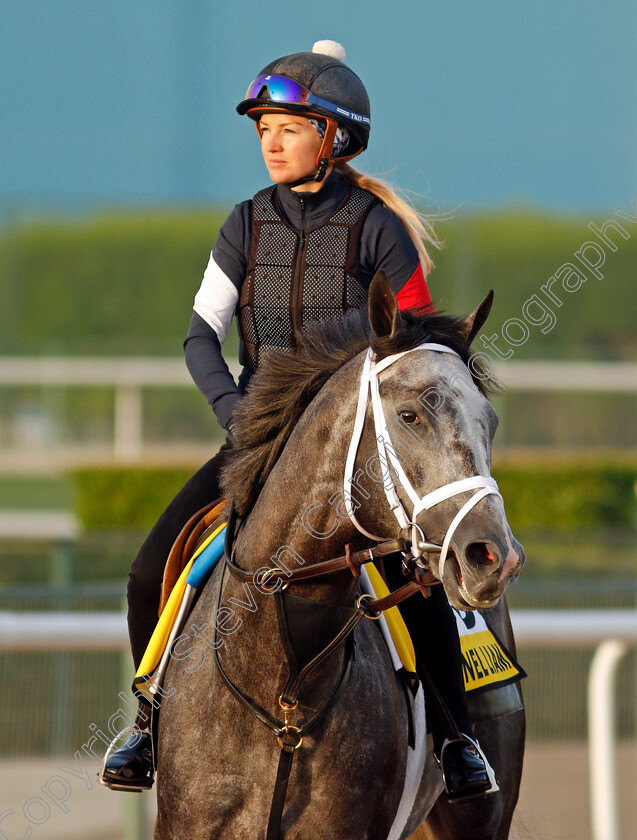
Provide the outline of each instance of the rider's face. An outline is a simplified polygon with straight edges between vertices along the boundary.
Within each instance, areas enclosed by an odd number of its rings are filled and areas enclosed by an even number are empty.
[[[263,155],[271,180],[276,183],[290,183],[313,173],[316,169],[316,160],[322,141],[317,131],[306,118],[299,115],[282,113],[280,114],[265,114],[260,117],[261,145]],[[311,189],[311,185],[307,184],[302,186],[304,190]]]

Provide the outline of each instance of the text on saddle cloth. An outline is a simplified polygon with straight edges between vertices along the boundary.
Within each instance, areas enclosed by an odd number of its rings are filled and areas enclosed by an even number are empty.
[[[526,672],[516,661],[490,628],[479,610],[464,612],[452,607],[455,617],[461,646],[462,668],[466,692],[479,692],[508,685],[526,677]]]

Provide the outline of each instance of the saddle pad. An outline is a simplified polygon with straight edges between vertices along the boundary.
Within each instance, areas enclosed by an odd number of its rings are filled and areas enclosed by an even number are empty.
[[[394,606],[384,611],[379,620],[380,628],[391,655],[395,670],[399,670],[403,667],[410,673],[416,673],[415,653],[410,635],[398,607]],[[361,566],[361,587],[365,593],[372,595],[377,599],[383,598],[390,594],[388,587],[373,563],[369,562]]]
[[[409,690],[405,695],[411,707],[414,735],[414,745],[407,750],[407,758],[402,796],[387,840],[400,840],[413,808],[419,789],[427,755],[427,730],[425,708],[425,698],[422,684],[418,683],[415,695]],[[395,670],[399,671],[404,668],[411,673],[415,673],[415,655],[412,641],[403,619],[397,607],[392,607],[384,612],[377,621],[389,652]],[[379,598],[389,594],[388,587],[371,561],[361,567],[360,585],[363,592]]]
[[[212,503],[196,513],[185,525],[172,546],[165,565],[160,598],[159,615],[161,615],[168,601],[173,588],[177,582],[187,563],[205,540],[221,523],[226,521],[230,504],[224,499]]]
[[[403,790],[395,818],[388,836],[388,840],[400,840],[404,833],[405,828],[415,804],[427,758],[427,730],[425,708],[425,698],[422,684],[419,684],[415,698],[409,691],[407,694],[412,705],[412,712],[415,737],[415,746],[407,750],[407,757]]]
[[[152,683],[171,639],[175,625],[182,611],[182,605],[189,592],[193,593],[202,587],[217,562],[223,553],[226,523],[224,522],[215,529],[199,546],[182,571],[172,590],[147,647],[133,682],[134,691],[147,697]]]

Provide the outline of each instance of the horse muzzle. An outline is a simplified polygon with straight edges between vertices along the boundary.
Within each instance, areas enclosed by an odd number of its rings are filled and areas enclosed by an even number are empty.
[[[452,553],[443,572],[443,584],[451,603],[464,609],[488,608],[493,607],[511,584],[515,582],[525,561],[524,549],[508,532],[505,543],[495,536],[485,539],[464,539],[460,544],[452,545]]]

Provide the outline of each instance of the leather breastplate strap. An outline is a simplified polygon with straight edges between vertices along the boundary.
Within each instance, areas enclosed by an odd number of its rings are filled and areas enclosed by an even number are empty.
[[[263,591],[266,575],[280,574],[284,582],[281,588],[277,582],[271,593],[275,595],[279,630],[288,661],[289,677],[279,699],[279,706],[284,715],[284,722],[279,721],[240,689],[226,674],[219,659],[215,625],[213,658],[220,676],[232,694],[250,714],[277,737],[281,750],[265,840],[280,840],[283,813],[294,753],[301,745],[304,737],[320,723],[334,703],[340,690],[345,683],[351,666],[352,650],[352,632],[363,618],[378,618],[381,612],[418,592],[424,594],[427,586],[439,582],[428,572],[424,572],[418,581],[414,580],[384,598],[377,600],[364,595],[358,599],[355,608],[331,605],[289,595],[287,590],[290,583],[312,580],[347,569],[357,578],[360,574],[359,567],[365,563],[407,550],[405,540],[398,539],[384,542],[372,548],[352,553],[347,546],[345,555],[287,573],[278,568],[268,569],[258,582]],[[326,701],[312,717],[298,726],[290,723],[290,715],[297,710],[302,688],[309,676],[343,644],[346,645],[340,674]],[[227,568],[233,577],[242,582],[254,582],[253,573],[239,567],[234,560],[236,517],[231,508],[226,534],[226,547],[218,593],[217,612],[221,603],[223,584],[223,572]],[[305,618],[322,626],[322,634],[330,637],[327,643],[300,632],[299,627]]]
[[[276,186],[255,194],[252,203],[252,237],[246,277],[241,289],[238,311],[241,363],[253,371],[258,367],[260,349],[292,352],[296,345],[295,335],[309,322],[318,322],[341,315],[346,311],[359,308],[367,301],[368,291],[359,281],[359,245],[362,228],[368,212],[380,200],[370,192],[354,186],[332,216],[321,226],[308,230],[296,230],[285,221],[276,202]]]
[[[284,721],[280,722],[267,711],[261,707],[232,681],[224,671],[219,657],[216,634],[217,628],[215,623],[215,629],[213,657],[217,670],[228,689],[246,710],[277,737],[281,750],[265,840],[281,840],[281,824],[294,753],[302,744],[304,737],[312,732],[323,719],[336,700],[340,690],[346,682],[351,666],[351,646],[346,649],[340,674],[326,702],[312,717],[300,726],[290,725],[289,716],[298,706],[298,692],[295,701],[287,704],[280,696],[279,705],[284,714]],[[348,610],[349,618],[337,634],[315,658],[303,670],[302,675],[297,675],[296,687],[299,693],[305,680],[315,668],[348,639],[355,627],[366,615],[366,611],[361,608]],[[217,606],[217,612],[220,606],[223,587],[223,571],[229,560],[226,555],[219,587]],[[279,592],[275,597],[279,600],[282,596]],[[276,605],[280,613],[280,604]]]

